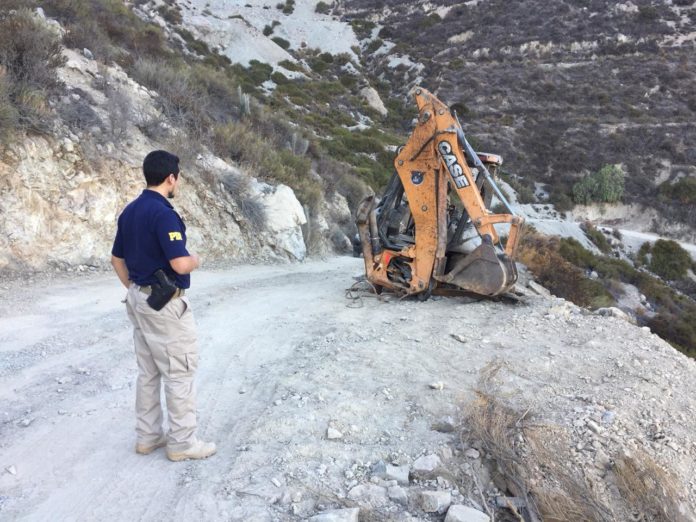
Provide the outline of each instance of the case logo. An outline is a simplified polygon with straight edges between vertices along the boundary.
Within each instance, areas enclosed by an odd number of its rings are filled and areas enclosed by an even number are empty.
[[[451,144],[447,141],[443,140],[438,145],[438,149],[450,173],[457,188],[461,188],[469,186],[469,183],[462,168],[459,164],[456,156],[453,152]]]

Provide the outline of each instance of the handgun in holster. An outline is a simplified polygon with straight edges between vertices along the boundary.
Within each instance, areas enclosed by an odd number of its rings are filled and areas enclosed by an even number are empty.
[[[147,302],[150,307],[157,311],[161,310],[171,299],[173,295],[177,292],[177,287],[169,278],[163,270],[159,269],[154,274],[158,281],[159,282],[151,285],[151,294],[147,297]]]

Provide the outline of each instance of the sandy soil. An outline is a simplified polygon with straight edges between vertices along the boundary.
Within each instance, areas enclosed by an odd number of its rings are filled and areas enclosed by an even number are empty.
[[[362,520],[442,520],[442,515],[423,513],[418,498],[425,488],[452,491],[454,503],[476,506],[497,494],[494,483],[483,478],[483,495],[475,496],[459,478],[465,470],[487,463],[483,450],[479,459],[460,438],[461,409],[471,398],[482,368],[494,360],[503,365],[499,383],[502,393],[540,421],[564,426],[570,435],[574,462],[583,470],[597,469],[597,463],[623,448],[642,447],[677,476],[693,509],[696,418],[696,364],[647,331],[615,318],[592,315],[562,300],[530,296],[520,305],[456,298],[425,301],[367,298],[346,300],[345,290],[362,270],[361,259],[337,258],[298,265],[242,267],[194,273],[191,295],[202,349],[198,378],[200,434],[217,442],[219,453],[205,462],[169,463],[162,449],[146,457],[134,454],[133,385],[136,373],[130,329],[121,300],[125,293],[111,273],[3,283],[0,289],[0,520],[301,520],[327,509],[359,506]],[[450,473],[429,484],[411,479],[400,502],[381,494],[390,485],[373,476],[376,461],[407,467],[428,453],[438,455]],[[432,428],[448,416],[456,430]],[[327,437],[328,427],[339,432],[334,440]]]

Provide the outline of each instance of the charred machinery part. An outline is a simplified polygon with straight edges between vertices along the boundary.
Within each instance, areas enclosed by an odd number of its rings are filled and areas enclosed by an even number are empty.
[[[502,162],[502,158],[493,154],[475,152],[467,140],[459,122],[444,104],[424,89],[417,89],[415,95],[420,114],[415,128],[404,147],[400,148],[394,162],[396,171],[390,180],[380,201],[371,195],[360,204],[356,218],[368,280],[377,288],[385,288],[404,295],[417,295],[425,300],[433,293],[451,294],[458,291],[489,296],[499,295],[507,291],[518,279],[514,259],[523,219],[512,214],[510,206],[491,175]],[[510,213],[494,215],[489,209],[494,194]],[[509,224],[508,240],[502,245],[495,225]]]

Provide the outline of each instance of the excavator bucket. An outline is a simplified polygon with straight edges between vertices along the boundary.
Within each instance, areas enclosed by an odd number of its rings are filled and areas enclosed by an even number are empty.
[[[495,296],[505,292],[517,281],[517,272],[515,264],[507,256],[499,254],[491,243],[484,242],[468,255],[454,254],[448,256],[447,273],[442,276],[433,276],[437,281],[451,285],[467,292],[488,296]]]

